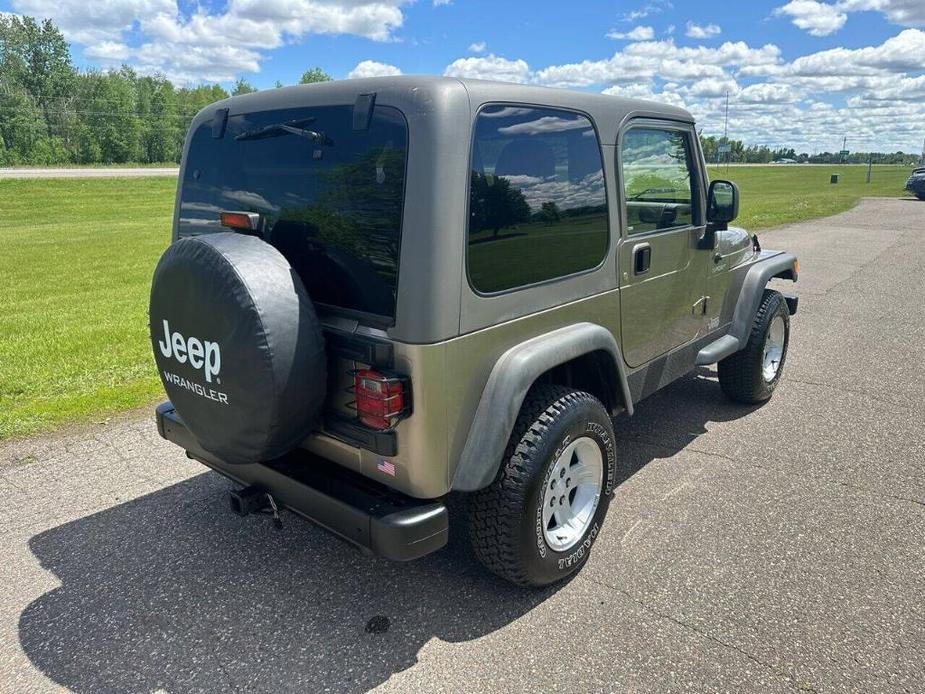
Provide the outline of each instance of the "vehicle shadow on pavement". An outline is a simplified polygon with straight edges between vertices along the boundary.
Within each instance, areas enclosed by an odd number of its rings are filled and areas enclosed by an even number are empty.
[[[363,555],[327,533],[290,515],[279,533],[265,517],[238,518],[227,508],[225,496],[231,485],[213,472],[189,480],[39,534],[30,540],[30,550],[62,584],[31,603],[20,616],[19,639],[30,660],[52,680],[77,692],[144,691],[190,692],[238,687],[251,691],[366,691],[416,663],[421,650],[433,638],[451,642],[467,641],[497,631],[549,598],[563,586],[539,591],[518,589],[488,574],[472,557],[460,532],[461,503],[451,503],[451,543],[446,549],[412,563],[395,564]],[[616,419],[619,458],[624,480],[655,458],[668,457],[705,431],[706,422],[744,417],[751,410],[725,401],[709,370],[701,370],[639,404],[640,417]]]
[[[691,373],[652,395],[636,405],[635,414],[631,417],[624,414],[614,418],[614,428],[617,441],[618,483],[623,482],[657,458],[669,458],[686,448],[707,432],[707,423],[729,422],[749,415],[764,405],[746,405],[729,400],[723,393],[719,385],[715,369],[710,367],[698,367]]]
[[[214,473],[208,473],[32,537],[29,549],[62,584],[31,603],[20,616],[19,637],[26,655],[46,676],[76,692],[184,692],[225,690],[237,687],[249,691],[363,692],[417,663],[418,652],[434,637],[449,642],[468,641],[502,628],[552,595],[556,589],[533,591],[516,588],[486,573],[457,537],[443,551],[409,564],[394,564],[363,555],[337,538],[291,515],[277,532],[265,516],[238,518],[227,508],[225,494],[231,485]]]

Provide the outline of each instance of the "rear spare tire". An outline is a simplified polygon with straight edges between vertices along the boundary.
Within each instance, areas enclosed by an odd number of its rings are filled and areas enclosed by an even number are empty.
[[[281,253],[259,238],[226,232],[183,239],[172,244],[161,257],[152,280],[149,315],[154,356],[165,390],[181,419],[204,449],[228,463],[245,464],[276,458],[294,448],[314,429],[325,397],[326,375],[324,343],[318,318],[302,282]]]

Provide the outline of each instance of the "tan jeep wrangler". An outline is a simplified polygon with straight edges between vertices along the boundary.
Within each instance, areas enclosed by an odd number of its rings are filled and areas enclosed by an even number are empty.
[[[729,181],[709,181],[691,115],[679,108],[611,96],[451,78],[390,77],[299,86],[239,96],[208,106],[194,119],[183,154],[172,238],[153,278],[150,312],[153,351],[169,400],[157,409],[159,431],[193,457],[241,485],[230,497],[237,513],[292,511],[381,556],[406,561],[442,548],[448,538],[447,494],[467,493],[471,542],[486,567],[517,584],[545,585],[571,574],[587,560],[620,477],[611,418],[697,366],[718,363],[721,390],[737,401],[756,404],[770,397],[782,374],[796,299],[765,287],[772,277],[797,280],[797,260],[788,253],[760,250],[756,238],[726,225],[737,215],[738,191]]]

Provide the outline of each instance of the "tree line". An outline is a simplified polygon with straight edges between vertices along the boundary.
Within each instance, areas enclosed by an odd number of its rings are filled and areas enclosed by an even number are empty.
[[[746,146],[742,141],[720,138],[713,136],[705,136],[701,133],[700,138],[705,160],[710,163],[769,163],[782,161],[800,163],[836,164],[840,163],[853,164],[889,164],[912,165],[919,161],[918,155],[900,152],[891,153],[869,152],[851,152],[847,155],[842,155],[838,152],[797,153],[795,149],[785,147],[771,148],[765,145],[756,145]],[[727,148],[720,148],[725,144]]]
[[[58,28],[49,19],[38,23],[34,18],[0,14],[0,166],[113,163],[178,163],[187,129],[198,110],[215,101],[256,90],[246,80],[238,79],[230,93],[215,83],[178,88],[163,76],[141,76],[128,66],[113,71],[78,70],[72,62],[69,46]],[[732,162],[759,163],[788,160],[804,163],[866,163],[915,164],[918,155],[898,153],[798,153],[792,148],[772,148],[700,134],[705,158],[709,163]],[[318,67],[304,71],[299,83],[331,80],[328,74]]]
[[[127,65],[115,71],[79,70],[73,65],[68,44],[59,30],[49,19],[39,22],[30,17],[0,14],[0,166],[113,163],[159,163],[178,162],[186,132],[195,114],[209,103],[229,97],[229,92],[219,85],[176,87],[163,76],[140,76]],[[301,82],[327,81],[332,78],[318,67],[303,73]],[[235,95],[256,90],[241,78],[230,92]]]

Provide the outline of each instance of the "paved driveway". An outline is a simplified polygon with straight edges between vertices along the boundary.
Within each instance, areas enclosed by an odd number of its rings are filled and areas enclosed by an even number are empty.
[[[364,557],[316,528],[291,518],[279,533],[263,518],[238,519],[225,508],[228,484],[158,439],[149,415],[70,433],[0,445],[0,691],[25,692],[66,688],[80,692],[305,691],[524,691],[925,691],[925,202],[870,199],[846,214],[763,234],[765,247],[785,246],[801,255],[800,304],[784,379],[771,403],[749,411],[722,398],[712,370],[703,369],[640,405],[634,418],[617,419],[620,461],[635,473],[618,490],[602,535],[584,572],[566,585],[536,593],[515,589],[482,573],[458,537],[446,551],[405,566]],[[388,631],[366,630],[374,617],[388,618]]]

